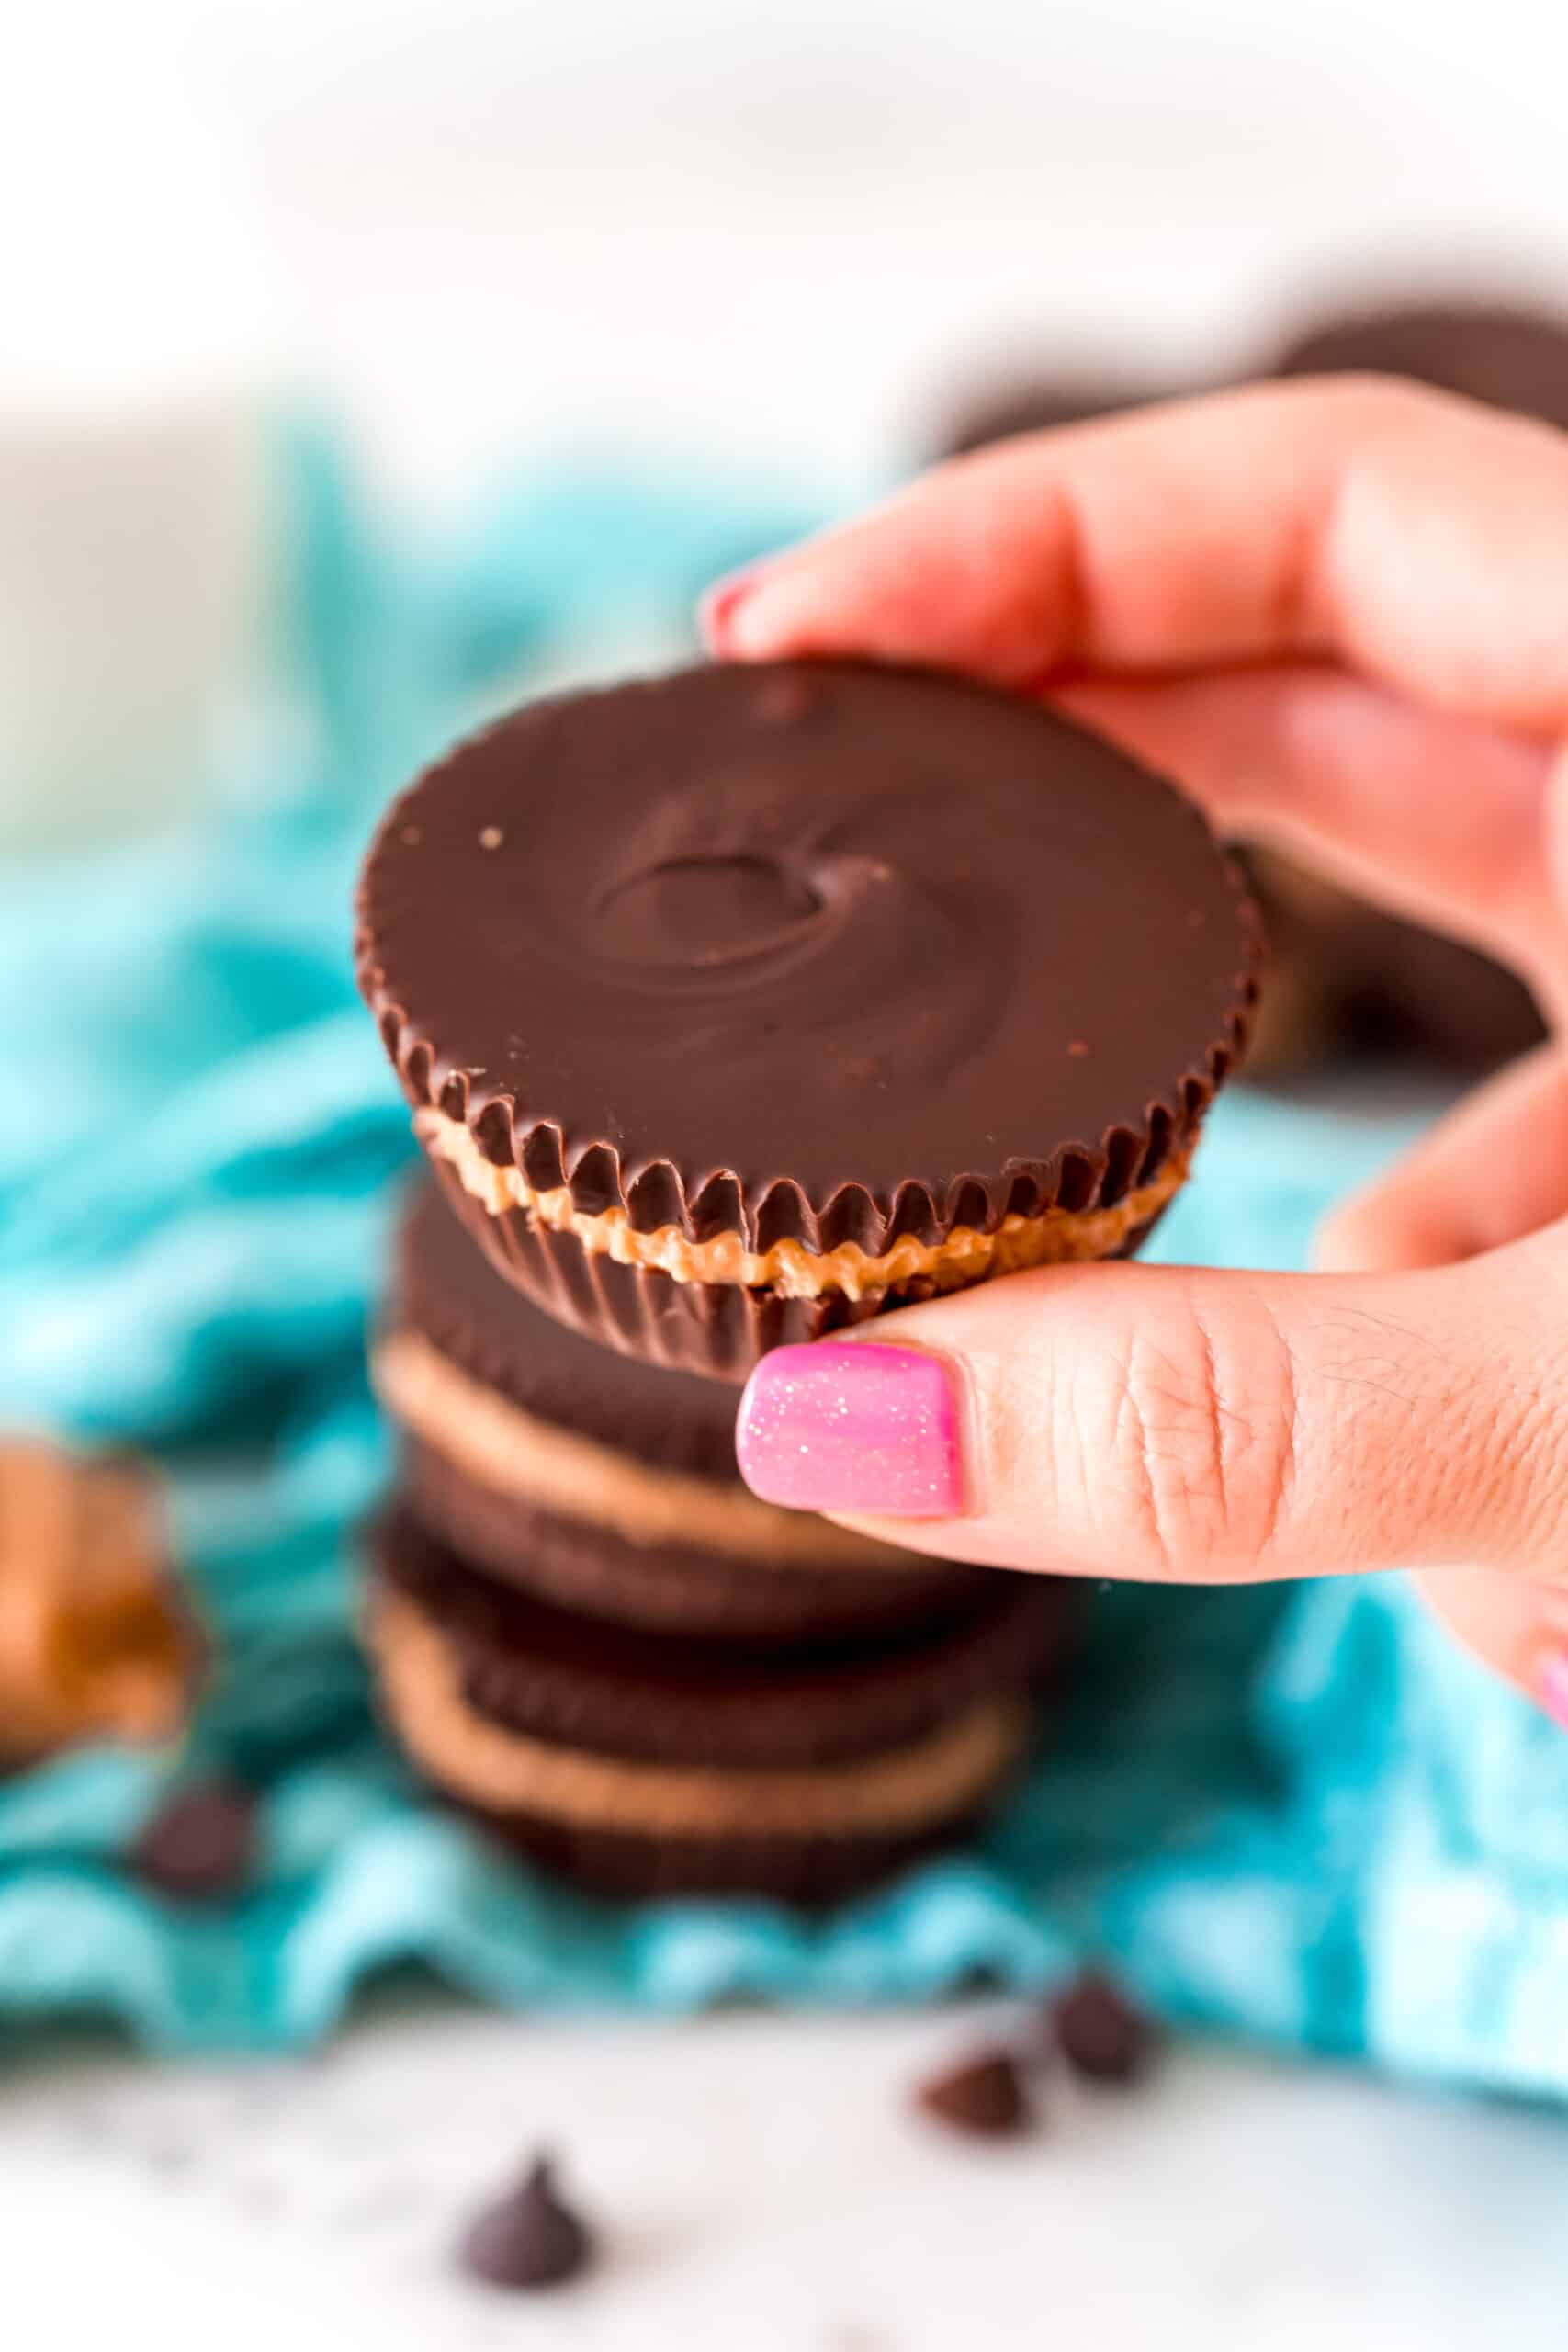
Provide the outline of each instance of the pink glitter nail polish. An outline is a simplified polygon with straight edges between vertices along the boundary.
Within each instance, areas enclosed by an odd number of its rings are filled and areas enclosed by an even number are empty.
[[[1554,1651],[1547,1655],[1538,1671],[1537,1683],[1538,1695],[1542,1708],[1560,1727],[1568,1730],[1568,1653]]]
[[[761,1498],[792,1508],[849,1511],[895,1517],[952,1518],[963,1509],[963,1479],[958,1410],[952,1376],[939,1359],[921,1351],[885,1345],[826,1341],[775,1350],[753,1370],[741,1399],[737,1433],[738,1460],[746,1484]]]
[[[734,615],[765,566],[759,560],[724,576],[706,590],[698,603],[698,625],[703,642],[713,656],[722,659],[731,651],[730,627]]]

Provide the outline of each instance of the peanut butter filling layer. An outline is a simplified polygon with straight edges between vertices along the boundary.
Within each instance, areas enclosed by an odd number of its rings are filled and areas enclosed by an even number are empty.
[[[170,1566],[162,1509],[152,1474],[127,1461],[95,1461],[43,1441],[0,1441],[0,1762],[31,1761],[66,1747],[102,1737],[152,1744],[175,1736],[186,1718],[200,1654],[200,1643],[181,1602]]]
[[[389,1710],[406,1748],[431,1779],[470,1804],[492,1813],[525,1812],[579,1827],[659,1838],[783,1837],[851,1838],[910,1833],[964,1814],[981,1802],[1020,1755],[1028,1735],[1028,1710],[1016,1697],[984,1701],[917,1742],[848,1764],[776,1772],[693,1768],[631,1760],[539,1741],[486,1720],[468,1704],[451,1648],[427,1616],[403,1596],[381,1592],[373,1606],[368,1631]]]
[[[453,1166],[466,1192],[493,1215],[522,1208],[549,1230],[574,1235],[587,1251],[629,1265],[657,1269],[681,1283],[770,1289],[782,1298],[808,1299],[834,1293],[856,1301],[923,1280],[943,1292],[997,1276],[1054,1263],[1095,1261],[1111,1255],[1170,1200],[1186,1177],[1190,1149],[1173,1154],[1157,1176],[1112,1207],[1075,1211],[1053,1207],[1036,1216],[1009,1215],[993,1233],[960,1226],[941,1242],[927,1244],[908,1234],[874,1257],[852,1241],[815,1253],[795,1239],[783,1238],[762,1252],[748,1251],[739,1234],[721,1234],[703,1242],[692,1242],[674,1225],[638,1232],[619,1205],[592,1215],[576,1210],[567,1186],[538,1192],[513,1165],[500,1168],[487,1159],[468,1125],[434,1107],[416,1111],[415,1130],[427,1151]]]
[[[381,1340],[372,1357],[373,1385],[389,1413],[433,1450],[491,1490],[553,1516],[596,1527],[639,1549],[676,1548],[706,1551],[764,1569],[906,1571],[928,1566],[921,1556],[834,1526],[812,1514],[786,1511],[755,1498],[738,1482],[728,1485],[644,1462],[577,1432],[541,1419],[469,1375],[418,1333],[403,1331]]]

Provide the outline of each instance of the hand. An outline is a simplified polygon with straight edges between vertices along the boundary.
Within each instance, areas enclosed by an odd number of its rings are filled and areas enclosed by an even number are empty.
[[[705,615],[714,651],[730,659],[843,654],[947,667],[1060,704],[1196,794],[1223,829],[1280,839],[1397,910],[1448,929],[1513,963],[1555,1016],[1568,1000],[1568,436],[1407,386],[1348,379],[1247,390],[1006,443],[943,468],[874,514],[719,586]],[[1568,1059],[1555,1040],[1477,1093],[1374,1191],[1340,1209],[1321,1239],[1322,1273],[1291,1276],[1111,1265],[1042,1270],[882,1317],[858,1338],[766,1358],[741,1407],[741,1465],[756,1488],[934,1554],[1070,1573],[1227,1582],[1409,1565],[1461,1637],[1568,1722]]]

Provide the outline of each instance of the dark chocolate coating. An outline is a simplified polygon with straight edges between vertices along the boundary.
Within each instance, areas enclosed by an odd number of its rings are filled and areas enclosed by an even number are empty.
[[[1556,316],[1527,308],[1462,300],[1367,308],[1326,322],[1291,343],[1274,372],[1285,376],[1371,372],[1390,374],[1460,394],[1495,408],[1568,428],[1568,325]]]
[[[980,1592],[995,1571],[933,1560],[897,1569],[763,1566],[694,1547],[644,1546],[625,1541],[608,1529],[535,1510],[483,1486],[462,1468],[416,1441],[405,1440],[400,1453],[400,1491],[406,1506],[424,1528],[473,1566],[556,1605],[606,1622],[703,1639],[754,1641],[782,1648],[815,1643],[844,1631],[895,1627],[924,1621]]]
[[[960,1842],[979,1828],[1003,1785],[998,1786],[959,1814],[906,1833],[826,1835],[818,1833],[660,1837],[583,1826],[519,1811],[501,1815],[446,1798],[453,1810],[471,1820],[511,1852],[593,1894],[616,1900],[645,1901],[690,1896],[771,1900],[811,1913],[846,1901]]]
[[[590,1616],[705,1637],[756,1638],[790,1645],[841,1628],[912,1623],[980,1589],[992,1572],[932,1559],[891,1571],[834,1563],[774,1567],[695,1547],[640,1546],[590,1521],[565,1520],[491,1487],[429,1443],[406,1433],[401,1449],[402,1492],[416,1519],[459,1555],[508,1582]],[[649,1464],[739,1487],[733,1440],[735,1388],[635,1362],[558,1322],[494,1270],[433,1183],[424,1183],[412,1199],[398,1233],[388,1330],[420,1335],[468,1376],[491,1387],[533,1416]]]
[[[1314,885],[1317,918],[1300,918],[1286,894],[1276,904],[1265,867],[1258,878],[1273,953],[1306,1001],[1308,1023],[1354,1054],[1373,1057],[1424,1056],[1462,1071],[1482,1071],[1529,1050],[1546,1034],[1531,992],[1517,974],[1469,945],[1394,917],[1343,891],[1330,918],[1324,886]],[[1542,310],[1461,300],[1364,308],[1325,322],[1290,344],[1274,372],[1287,377],[1367,371],[1402,377],[1561,428],[1568,428],[1568,322]],[[1273,1057],[1283,1068],[1291,1060],[1287,1038]]]
[[[636,1267],[585,1250],[573,1234],[554,1232],[521,1207],[492,1214],[464,1189],[449,1162],[436,1168],[450,1204],[489,1261],[556,1317],[608,1348],[675,1371],[730,1383],[742,1382],[762,1353],[780,1345],[807,1343],[875,1317],[889,1304],[912,1304],[933,1295],[929,1276],[900,1284],[897,1293],[855,1299],[831,1290],[813,1298],[785,1298],[773,1290],[730,1283],[676,1283],[657,1268]],[[1164,1214],[1164,1205],[1133,1227],[1111,1256],[1134,1257]]]
[[[1106,374],[1055,374],[1043,371],[1037,375],[1012,374],[961,407],[939,438],[938,456],[958,456],[1020,435],[1060,427],[1124,412],[1168,396],[1168,391],[1127,377]]]
[[[1247,1073],[1264,1079],[1306,1066],[1328,1050],[1369,1061],[1426,1060],[1464,1073],[1482,1073],[1532,1048],[1547,1033],[1536,1000],[1518,975],[1468,944],[1386,913],[1272,851],[1242,853],[1263,917],[1269,945],[1264,999]]]
[[[360,897],[360,979],[411,1098],[466,1118],[488,1155],[543,1190],[567,1183],[581,1213],[624,1204],[637,1229],[676,1226],[694,1240],[738,1229],[754,1250],[790,1236],[818,1250],[850,1239],[876,1253],[903,1231],[934,1241],[960,1224],[993,1228],[1005,1214],[1116,1202],[1193,1129],[1238,1044],[1251,988],[1250,910],[1196,808],[1097,739],[1029,702],[944,677],[839,662],[694,668],[661,680],[527,706],[457,748],[393,806],[367,856]]]
[[[467,1374],[492,1387],[529,1414],[654,1464],[731,1484],[739,1480],[734,1444],[736,1401],[733,1386],[687,1374],[656,1368],[596,1344],[543,1310],[496,1271],[434,1184],[425,1183],[411,1204],[397,1236],[389,1328],[421,1335]]]
[[[438,1625],[457,1658],[465,1698],[477,1713],[520,1734],[577,1748],[645,1760],[783,1770],[840,1762],[906,1744],[987,1695],[1022,1690],[1043,1679],[1066,1654],[1079,1615],[1075,1587],[1036,1577],[993,1573],[987,1592],[932,1624],[840,1638],[781,1657],[772,1646],[689,1640],[614,1627],[557,1608],[479,1576],[402,1515],[394,1514],[378,1532],[378,1571]]]

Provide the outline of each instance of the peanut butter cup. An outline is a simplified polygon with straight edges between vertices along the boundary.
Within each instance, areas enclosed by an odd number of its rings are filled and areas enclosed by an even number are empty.
[[[1488,300],[1459,299],[1366,305],[1324,318],[1292,340],[1273,370],[1282,376],[1380,372],[1454,392],[1498,409],[1568,429],[1568,319],[1547,311]]]
[[[152,1467],[130,1455],[90,1456],[39,1439],[0,1437],[0,1775],[35,1764],[62,1750],[104,1738],[154,1746],[176,1737],[189,1719],[208,1646],[173,1566],[164,1496]]]
[[[1184,1179],[1204,1112],[1241,1044],[1253,989],[1251,910],[1197,810],[1099,740],[1031,703],[944,677],[837,662],[710,668],[527,706],[460,745],[394,804],[369,851],[358,899],[360,979],[446,1191],[497,1265],[558,1316],[627,1353],[739,1379],[763,1350],[1014,1270],[1134,1250]]]
[[[936,1624],[826,1642],[791,1660],[742,1643],[706,1643],[607,1627],[479,1576],[400,1512],[381,1530],[366,1625],[383,1708],[400,1744],[431,1783],[525,1855],[600,1891],[635,1895],[681,1892],[768,1894],[807,1905],[835,1900],[966,1830],[1020,1766],[1042,1724],[1033,1701],[1061,1664],[1077,1620],[1073,1594],[1046,1579],[993,1575],[965,1610]]]
[[[932,454],[937,459],[964,455],[1003,440],[1120,413],[1177,394],[1175,390],[1123,373],[1081,368],[1029,374],[1018,372],[1000,377],[984,389],[976,388],[944,424]]]
[[[1397,917],[1274,850],[1248,853],[1248,880],[1264,910],[1270,952],[1269,986],[1253,1067],[1259,1075],[1289,1071],[1332,1055],[1382,1060],[1420,1059],[1464,1072],[1483,1072],[1528,1051],[1547,1034],[1540,1011],[1521,976],[1470,944]],[[1272,371],[1284,377],[1375,373],[1401,378],[1561,428],[1568,428],[1568,319],[1547,311],[1492,300],[1461,298],[1361,305],[1322,318],[1290,342]]]
[[[850,1628],[897,1625],[945,1611],[988,1583],[991,1571],[933,1561],[757,1499],[742,1486],[735,1462],[733,1387],[621,1356],[553,1319],[492,1267],[433,1183],[412,1199],[397,1238],[392,1292],[371,1356],[375,1384],[401,1433],[402,1491],[412,1514],[471,1562],[505,1582],[591,1617],[702,1637],[742,1636],[790,1646]]]

